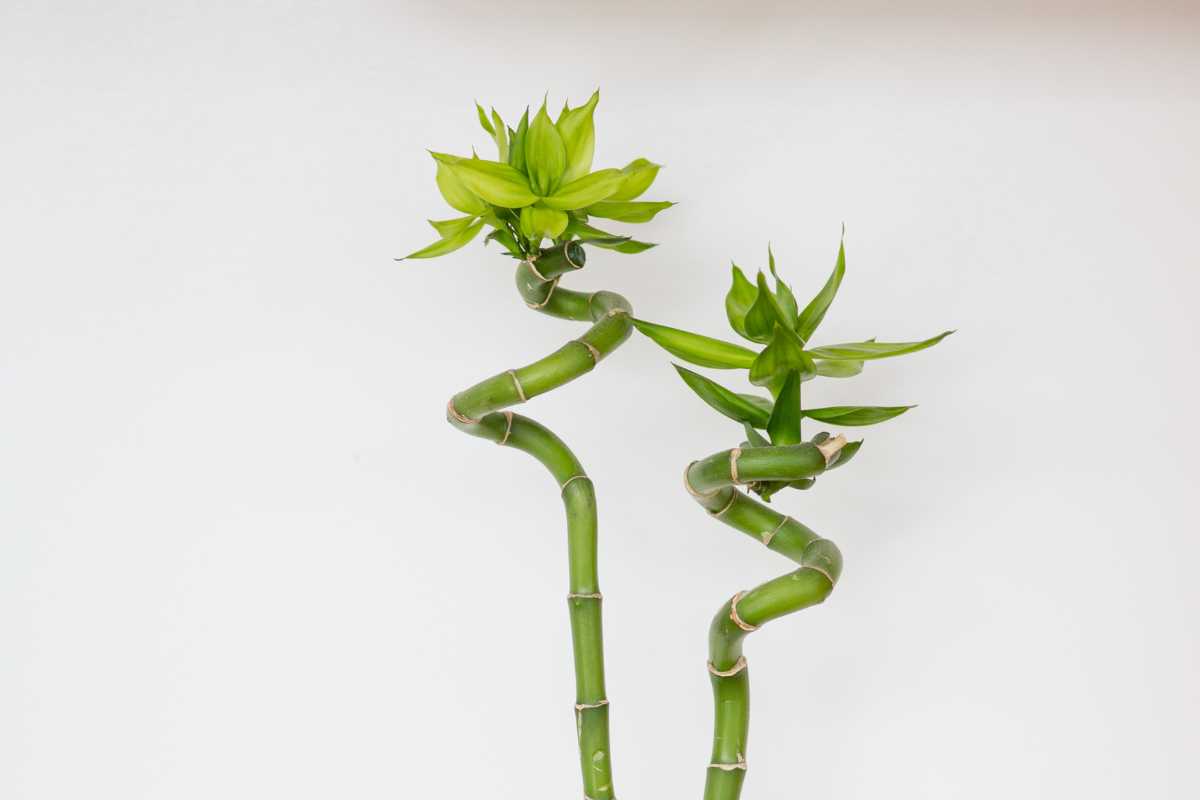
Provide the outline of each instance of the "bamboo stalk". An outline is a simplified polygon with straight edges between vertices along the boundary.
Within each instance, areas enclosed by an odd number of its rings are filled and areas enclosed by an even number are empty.
[[[767,622],[806,607],[823,602],[831,592],[841,572],[841,556],[836,546],[800,523],[747,496],[735,487],[755,481],[789,481],[816,477],[832,464],[845,440],[839,436],[821,443],[728,450],[691,464],[685,472],[685,484],[689,492],[710,514],[800,565],[798,569],[731,598],[721,608],[710,626],[708,667],[714,696],[714,735],[703,800],[738,800],[745,776],[749,719],[749,674],[742,647],[745,637]]]
[[[597,519],[594,487],[577,458],[553,432],[531,419],[504,409],[559,387],[593,369],[599,361],[628,338],[632,329],[629,304],[621,295],[604,291],[589,294],[558,288],[558,277],[583,265],[583,250],[576,241],[541,255],[536,262],[522,261],[517,270],[517,288],[527,305],[539,312],[572,320],[594,322],[585,334],[541,359],[523,367],[499,373],[453,396],[446,411],[450,423],[466,433],[526,452],[543,464],[559,484],[567,518],[569,574],[568,605],[572,634],[576,687],[575,713],[584,795],[591,800],[610,800],[614,797],[609,736],[609,708],[605,685],[601,608],[602,600],[597,567]]]

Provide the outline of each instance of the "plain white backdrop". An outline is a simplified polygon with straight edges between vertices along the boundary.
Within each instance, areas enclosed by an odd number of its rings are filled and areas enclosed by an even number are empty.
[[[757,269],[771,240],[785,276],[805,298],[826,278],[845,222],[849,273],[819,341],[918,338],[952,326],[959,332],[932,351],[872,365],[855,381],[810,383],[814,403],[921,404],[902,418],[869,430],[856,464],[776,503],[842,547],[846,573],[829,603],[770,625],[747,643],[754,683],[748,798],[1192,798],[1200,795],[1196,488],[1200,174],[1200,14],[1186,4],[853,4],[429,3],[6,3],[0,21],[0,798],[541,798],[578,796],[562,513],[555,485],[530,458],[458,434],[442,421],[446,398],[476,380],[544,355],[582,328],[529,313],[511,288],[512,262],[477,244],[436,262],[393,262],[433,238],[423,219],[447,217],[425,148],[484,152],[473,99],[513,116],[544,95],[581,101],[599,85],[597,165],[618,166],[639,155],[667,164],[650,196],[681,203],[637,233],[663,245],[633,258],[596,250],[571,287],[622,291],[642,317],[722,336],[729,260]],[[702,514],[680,486],[685,463],[737,443],[741,434],[689,394],[655,346],[637,336],[595,372],[524,409],[565,437],[598,485],[616,785],[621,799],[699,797],[711,729],[704,641],[709,617],[731,593],[789,570],[788,563]]]

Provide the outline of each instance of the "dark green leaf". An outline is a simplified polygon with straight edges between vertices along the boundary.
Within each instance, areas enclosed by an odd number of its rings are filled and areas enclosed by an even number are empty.
[[[847,463],[857,454],[863,443],[863,440],[849,442],[838,451],[837,458],[833,463],[826,468],[828,470],[843,466]]]
[[[789,371],[776,400],[767,428],[772,444],[777,445],[789,445],[801,442],[801,426],[800,373],[796,371]]]
[[[762,436],[750,423],[744,421],[743,425],[747,438],[746,446],[751,447],[765,447],[771,445],[770,441]]]
[[[674,365],[680,376],[690,388],[714,409],[732,419],[754,427],[763,428],[768,424],[768,416],[759,406],[745,401],[740,396],[705,377],[678,365]]]
[[[737,265],[732,264],[732,285],[726,296],[725,305],[728,319],[732,328],[744,338],[754,341],[748,334],[746,330],[745,320],[749,311],[754,304],[758,290],[746,277]]]
[[[772,339],[766,348],[756,357],[751,366],[749,378],[752,383],[762,386],[777,384],[785,378],[788,372],[795,370],[800,372],[802,376],[815,372],[815,365],[805,352],[794,331],[776,324]]]
[[[752,351],[735,344],[669,327],[635,319],[631,321],[637,329],[672,354],[689,362],[701,366],[726,369],[733,368],[749,368],[755,361],[755,355]]]
[[[859,361],[892,357],[919,351],[935,345],[955,331],[947,331],[923,341],[898,343],[875,342],[873,341],[832,345],[812,349],[807,352],[815,359],[824,359],[838,361]]]
[[[863,406],[837,406],[803,410],[803,416],[835,425],[858,426],[875,424],[895,417],[916,406],[881,407]]]
[[[816,329],[823,319],[837,292],[845,272],[844,241],[839,247],[839,251],[833,272],[820,292],[812,299],[800,314],[796,327],[797,332],[803,342],[808,342]]]
[[[566,234],[576,236],[587,244],[628,254],[634,254],[642,252],[657,245],[650,243],[637,241],[628,236],[611,234],[593,227],[573,217],[566,230]]]

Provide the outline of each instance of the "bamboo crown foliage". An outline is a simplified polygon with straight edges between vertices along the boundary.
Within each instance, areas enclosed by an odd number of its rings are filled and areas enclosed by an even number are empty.
[[[531,259],[539,253],[544,239],[561,246],[572,240],[625,253],[638,253],[655,246],[623,234],[606,232],[588,224],[592,217],[627,223],[645,223],[674,203],[637,200],[654,181],[661,166],[644,158],[635,159],[622,168],[591,169],[595,144],[594,112],[600,98],[597,90],[585,104],[573,109],[566,102],[556,121],[550,118],[545,101],[531,121],[528,107],[515,128],[508,126],[494,108],[488,113],[476,102],[479,123],[497,146],[498,160],[459,156],[430,151],[437,165],[436,182],[446,203],[466,216],[429,221],[441,238],[405,258],[431,258],[451,253],[475,239],[485,225],[493,228],[484,241],[497,240],[515,259]]]
[[[757,352],[745,346],[641,320],[633,320],[636,328],[676,357],[701,367],[748,370],[749,382],[767,389],[771,397],[736,392],[694,371],[674,365],[681,378],[709,406],[743,426],[747,439],[744,448],[799,444],[802,440],[800,423],[804,417],[841,426],[870,425],[896,417],[914,406],[841,406],[802,408],[801,384],[816,377],[847,378],[861,373],[865,361],[904,355],[932,347],[954,331],[947,331],[922,341],[888,343],[874,340],[810,347],[810,341],[839,290],[845,271],[845,249],[842,241],[833,271],[822,288],[802,309],[788,285],[779,277],[773,253],[768,245],[768,262],[774,289],[761,269],[752,283],[735,263],[732,267],[732,284],[724,302],[731,328],[746,341],[765,346]],[[787,483],[761,482],[749,486],[768,502],[772,494],[785,487],[804,489],[812,485],[812,479]],[[860,448],[860,441],[847,444],[840,452],[836,465],[845,464]],[[822,441],[827,434],[819,434],[814,442]]]

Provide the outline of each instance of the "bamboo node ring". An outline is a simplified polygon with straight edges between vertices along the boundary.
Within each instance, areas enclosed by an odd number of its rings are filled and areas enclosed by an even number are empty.
[[[594,364],[598,364],[601,359],[601,353],[594,345],[581,339],[576,339],[574,341],[586,347],[593,360]]]
[[[738,615],[737,605],[739,601],[743,596],[745,592],[738,591],[733,597],[730,602],[730,618],[742,631],[751,632],[757,630],[760,626],[748,624]]]
[[[449,415],[459,422],[467,425],[478,424],[480,420],[471,418],[464,415],[459,412],[454,405],[453,397],[447,404],[447,411]]]
[[[565,491],[568,485],[574,481],[580,479],[586,479],[590,480],[589,476],[585,474],[581,474],[572,476],[565,481],[560,485],[560,492]]]
[[[698,499],[704,499],[712,496],[718,492],[719,488],[711,490],[707,492],[700,492],[693,488],[690,482],[689,475],[691,467],[698,462],[692,461],[686,467],[683,475],[685,487],[689,494]]]
[[[738,460],[742,454],[742,450],[738,448],[731,449],[729,454],[730,464],[730,471],[731,481],[736,484],[740,483],[737,465]]]
[[[550,287],[544,299],[538,303],[532,303],[526,302],[526,306],[534,310],[539,310],[545,307],[550,301],[558,284],[559,279],[557,277],[550,282]]]
[[[845,436],[839,433],[837,436],[827,439],[816,446],[823,456],[827,467],[835,460],[835,457],[847,443]]]
[[[761,538],[764,545],[768,546],[774,537],[791,518],[787,516],[784,516],[777,526],[772,531],[765,531],[761,534]]]
[[[568,593],[568,599],[593,599],[603,601],[603,595],[599,591],[594,593]]]
[[[576,704],[575,709],[577,712],[604,707],[610,704],[607,699],[603,699],[595,703],[587,704]]]
[[[747,668],[747,662],[744,656],[739,656],[733,667],[727,670],[718,670],[711,661],[707,662],[708,671],[714,676],[723,677],[731,677],[736,675]]]
[[[719,518],[731,508],[738,496],[738,492],[732,489],[729,501],[724,507],[719,510],[708,512],[713,516]]]
[[[514,370],[508,370],[507,373],[511,378],[521,402],[526,402],[527,400],[524,390]]]
[[[505,410],[504,413],[506,420],[506,428],[504,434],[497,442],[498,445],[504,445],[508,440],[512,431],[513,419],[513,412]]]
[[[537,270],[535,263],[536,258],[527,258],[524,262],[529,268],[543,283],[549,280]]]
[[[747,763],[742,753],[737,753],[737,762],[732,764],[718,763],[710,763],[708,768],[716,768],[724,771],[747,770]]]

